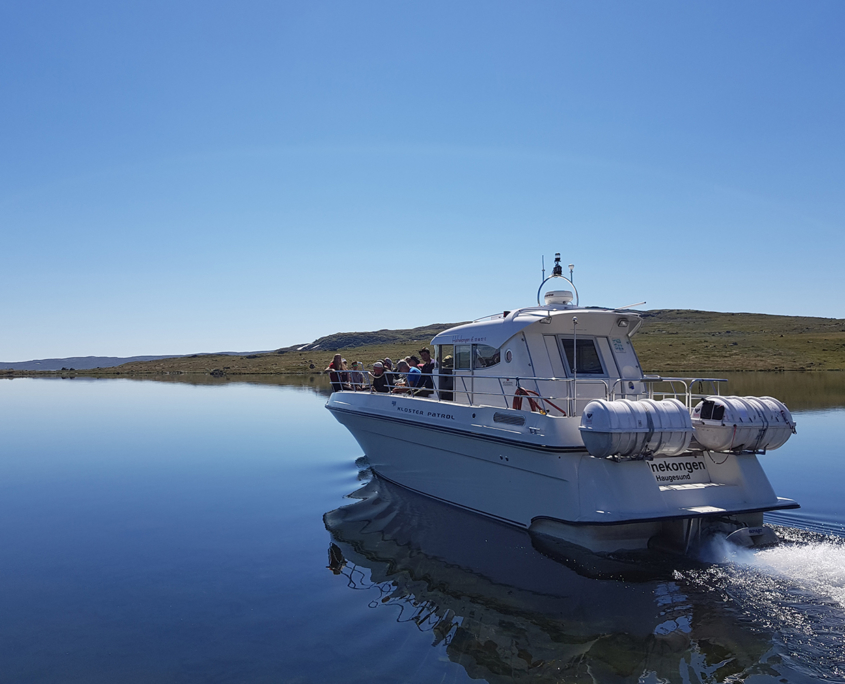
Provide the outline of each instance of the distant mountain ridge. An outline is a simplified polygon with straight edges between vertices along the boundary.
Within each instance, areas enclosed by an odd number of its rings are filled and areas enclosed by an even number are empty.
[[[261,352],[220,352],[189,355],[149,355],[126,357],[107,357],[95,356],[40,359],[18,362],[0,362],[0,370],[52,371],[71,370],[92,370],[98,368],[109,368],[132,362],[141,362],[175,358],[183,358],[191,356],[202,356],[221,355],[244,356],[248,354],[257,354],[268,353],[263,351]]]
[[[321,337],[310,343],[293,345],[274,350],[276,353],[335,350],[381,344],[398,344],[418,341],[422,344],[427,344],[437,334],[461,323],[436,323],[409,329],[382,330],[361,332],[340,332]],[[220,355],[241,356],[272,353],[268,351],[250,351],[248,352],[223,352],[171,355],[150,355],[127,357],[110,357],[96,356],[38,359],[20,362],[0,362],[0,370],[43,371],[78,371],[111,368],[134,362],[157,361],[167,359]]]

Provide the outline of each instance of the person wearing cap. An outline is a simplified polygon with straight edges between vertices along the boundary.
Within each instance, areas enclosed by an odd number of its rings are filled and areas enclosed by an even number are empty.
[[[390,392],[389,380],[384,371],[384,363],[378,361],[373,364],[373,379],[371,385],[373,391],[383,393]]]

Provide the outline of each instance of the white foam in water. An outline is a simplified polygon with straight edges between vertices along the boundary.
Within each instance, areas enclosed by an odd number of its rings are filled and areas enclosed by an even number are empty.
[[[775,575],[810,594],[831,599],[845,608],[845,545],[831,541],[796,544],[783,544],[767,549],[749,549],[738,547],[721,537],[716,537],[704,551],[702,560],[721,563],[728,562],[751,568],[769,575]]]
[[[776,573],[807,591],[820,596],[826,596],[845,608],[845,547],[840,544],[821,542],[804,545],[784,545],[752,553],[754,566],[760,570]]]
[[[677,574],[696,586],[717,593],[740,608],[743,615],[751,619],[759,626],[773,630],[782,645],[775,647],[789,654],[789,660],[808,672],[827,678],[845,679],[842,658],[845,651],[845,633],[842,628],[845,618],[845,543],[840,536],[820,534],[794,528],[781,527],[776,530],[786,543],[767,549],[746,549],[727,542],[724,537],[712,539],[701,555],[700,560],[713,564],[706,569]]]

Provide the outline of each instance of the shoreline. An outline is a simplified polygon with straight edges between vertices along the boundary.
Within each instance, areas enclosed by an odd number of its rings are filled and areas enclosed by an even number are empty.
[[[72,378],[79,377],[107,379],[132,378],[203,377],[224,378],[233,378],[255,376],[299,378],[313,376],[328,376],[328,372],[313,370],[289,371],[273,371],[253,370],[241,372],[219,371],[213,369],[209,371],[202,370],[148,371],[131,370],[119,371],[90,371],[82,370],[52,371],[0,370],[0,379],[31,378]],[[819,369],[771,367],[760,367],[756,368],[692,369],[645,370],[644,375],[657,375],[670,373],[676,377],[680,375],[710,377],[722,373],[799,373],[803,374],[818,373],[843,373],[845,369],[835,368]]]
[[[690,374],[756,371],[778,372],[799,371],[845,371],[845,320],[839,319],[680,310],[641,311],[643,326],[633,340],[641,367],[655,374]],[[0,369],[0,377],[105,377],[191,375],[231,376],[248,375],[270,375],[292,376],[322,373],[337,352],[348,358],[349,362],[360,361],[368,370],[374,361],[388,357],[396,361],[429,346],[432,335],[447,325],[437,324],[405,330],[362,333],[337,333],[305,346],[327,344],[332,348],[304,350],[300,347],[288,347],[269,352],[242,355],[198,354],[129,362],[122,365],[91,369],[34,370]]]

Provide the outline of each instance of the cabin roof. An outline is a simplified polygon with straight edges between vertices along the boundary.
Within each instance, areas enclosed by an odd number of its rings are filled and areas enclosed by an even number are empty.
[[[493,347],[499,347],[512,337],[532,325],[544,319],[563,315],[594,316],[619,316],[615,310],[594,308],[584,309],[567,306],[544,306],[526,308],[515,310],[507,315],[499,314],[446,330],[433,338],[431,345],[471,344],[483,344]]]

